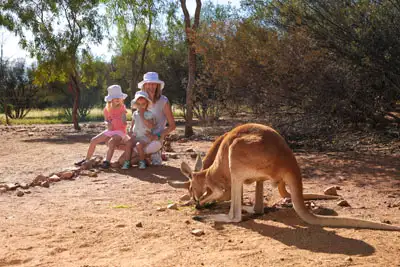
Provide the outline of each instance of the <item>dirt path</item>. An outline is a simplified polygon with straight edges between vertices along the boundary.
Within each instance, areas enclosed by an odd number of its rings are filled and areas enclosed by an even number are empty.
[[[156,210],[179,200],[186,190],[170,187],[166,181],[184,179],[178,168],[182,160],[194,165],[194,161],[185,151],[189,148],[205,153],[212,143],[208,141],[190,141],[183,143],[174,142],[172,146],[178,155],[179,159],[170,159],[161,167],[152,167],[142,171],[131,169],[127,171],[113,170],[99,173],[98,177],[82,176],[72,181],[63,181],[51,184],[50,188],[36,187],[30,188],[31,193],[18,198],[13,190],[0,194],[0,266],[400,266],[400,232],[324,228],[307,225],[300,220],[291,208],[280,208],[265,215],[236,224],[219,224],[195,221],[191,218],[197,214],[228,212],[229,203],[222,203],[211,210],[198,211],[191,207],[181,207],[177,210]],[[377,156],[348,153],[296,153],[304,175],[305,192],[320,192],[328,186],[337,185],[341,187],[339,194],[350,203],[351,207],[338,207],[335,201],[319,201],[314,203],[334,210],[341,215],[378,221],[387,220],[400,226],[400,170],[399,157],[395,155]],[[4,141],[0,150],[0,182],[30,181],[39,173],[48,174],[71,166],[74,161],[84,156],[90,137],[99,130],[86,127],[84,133],[76,133],[67,126],[52,126],[53,132],[38,126],[29,128],[17,127],[12,129],[0,128],[0,134]],[[266,203],[271,205],[280,199],[276,190],[265,184]],[[250,202],[254,193],[254,186],[245,186],[245,201]],[[194,229],[204,230],[204,235],[197,237],[190,232]],[[106,147],[100,146],[97,153],[104,153]]]

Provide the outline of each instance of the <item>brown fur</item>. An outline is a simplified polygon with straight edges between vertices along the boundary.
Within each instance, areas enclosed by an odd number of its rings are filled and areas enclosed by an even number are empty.
[[[204,158],[202,166],[200,169],[203,170],[208,169],[213,163],[215,159],[221,144],[224,139],[230,132],[227,132],[216,139]],[[208,181],[209,184],[217,183],[221,188],[224,192],[223,196],[219,199],[214,199],[217,201],[225,201],[230,200],[231,189],[231,185],[230,180],[226,177],[214,177],[217,179],[222,179],[222,181],[214,182]],[[315,199],[337,199],[337,196],[325,195],[318,194],[312,193],[306,193],[302,195],[306,200]],[[286,186],[285,181],[281,180],[278,185],[278,191],[282,198],[291,198],[290,193],[286,190]],[[197,188],[204,188],[204,184],[199,184]],[[200,181],[205,182],[205,178]],[[190,189],[188,194],[191,194]]]
[[[242,218],[242,209],[241,204],[243,183],[249,183],[256,182],[256,191],[254,212],[263,214],[263,197],[262,182],[268,179],[277,185],[287,184],[290,190],[295,212],[307,223],[325,226],[379,229],[400,231],[400,227],[368,221],[350,218],[314,215],[308,210],[304,203],[301,173],[295,157],[283,138],[274,130],[270,127],[258,124],[246,124],[236,128],[222,136],[214,143],[210,153],[206,157],[204,162],[209,167],[197,172],[192,172],[188,165],[183,162],[180,170],[191,179],[189,191],[190,190],[192,197],[202,205],[213,200],[220,200],[228,196],[231,200],[231,207],[228,215],[219,214],[213,217],[218,221],[231,222],[239,222]],[[200,170],[200,164],[196,164],[196,169]],[[215,153],[215,160],[211,160]],[[230,193],[226,189],[230,187]]]

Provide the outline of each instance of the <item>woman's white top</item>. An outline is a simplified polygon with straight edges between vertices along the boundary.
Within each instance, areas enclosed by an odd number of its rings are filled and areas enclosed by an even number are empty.
[[[153,129],[153,134],[158,134],[162,132],[165,128],[167,123],[167,119],[165,115],[163,110],[165,105],[169,101],[167,97],[163,95],[162,94],[160,98],[155,104],[154,102],[148,110],[152,112],[156,120],[156,125]]]

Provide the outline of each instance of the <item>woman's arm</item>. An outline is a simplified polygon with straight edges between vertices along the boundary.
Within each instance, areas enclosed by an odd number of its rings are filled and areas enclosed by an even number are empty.
[[[166,117],[168,123],[168,127],[164,129],[161,133],[161,135],[160,139],[164,139],[167,135],[176,129],[176,126],[174,117],[172,111],[171,106],[169,102],[168,102],[164,105],[163,110],[164,114]]]

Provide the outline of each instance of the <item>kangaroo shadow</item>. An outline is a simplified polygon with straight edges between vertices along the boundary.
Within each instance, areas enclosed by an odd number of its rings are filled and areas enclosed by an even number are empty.
[[[142,171],[136,167],[131,168],[127,170],[123,170],[119,168],[107,170],[107,172],[115,172],[121,174],[130,176],[133,178],[137,179],[151,183],[155,183],[164,184],[171,180],[179,180],[183,181],[187,178],[181,173],[179,168],[174,167],[166,165],[160,166],[150,166]]]
[[[310,250],[309,251],[335,254],[354,255],[366,256],[371,255],[375,252],[375,248],[364,241],[338,235],[335,230],[327,230],[320,226],[306,224],[298,217],[293,209],[282,208],[278,209],[266,209],[267,213],[259,216],[244,214],[242,222],[234,224],[235,226],[248,229],[257,232],[263,236],[274,239],[288,246],[294,246],[300,249]],[[229,207],[229,202],[225,202],[215,210],[205,210],[200,213],[207,215],[218,213],[228,213]],[[214,222],[214,228],[218,230],[223,230],[226,223]],[[276,226],[276,221],[286,226]]]

